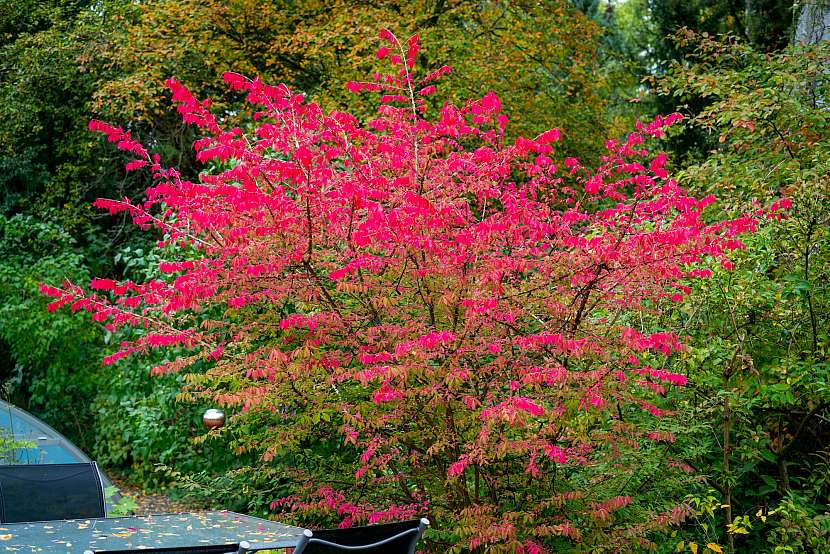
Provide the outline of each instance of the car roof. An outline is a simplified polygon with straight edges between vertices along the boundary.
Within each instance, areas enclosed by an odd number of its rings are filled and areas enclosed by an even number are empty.
[[[0,432],[5,448],[0,448],[0,463],[13,465],[18,464],[81,463],[88,463],[92,461],[85,453],[64,436],[42,420],[22,409],[0,399]],[[100,473],[105,487],[112,486],[111,482],[103,472]]]

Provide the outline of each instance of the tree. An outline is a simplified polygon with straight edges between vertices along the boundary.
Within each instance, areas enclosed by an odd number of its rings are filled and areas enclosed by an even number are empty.
[[[0,11],[0,244],[2,284],[0,288],[0,372],[4,393],[62,430],[88,452],[94,453],[105,411],[92,409],[96,397],[106,395],[107,374],[100,366],[100,345],[94,324],[88,319],[73,319],[42,325],[48,316],[38,287],[40,280],[115,272],[123,276],[112,250],[125,247],[124,240],[115,240],[118,222],[100,216],[89,204],[100,195],[133,194],[135,182],[116,166],[113,150],[85,131],[96,81],[110,76],[103,66],[99,46],[105,41],[121,1],[37,1],[3,2]]]
[[[220,109],[232,99],[216,85],[225,70],[260,77],[269,82],[286,82],[329,109],[344,109],[368,118],[375,108],[344,92],[341,83],[365,76],[376,45],[369,38],[380,25],[399,30],[401,34],[420,33],[432,46],[428,59],[422,56],[421,63],[433,70],[453,60],[457,78],[447,85],[447,97],[459,102],[492,89],[501,97],[506,111],[515,122],[514,133],[536,134],[555,121],[567,132],[565,146],[574,156],[600,153],[604,138],[623,132],[609,107],[612,84],[605,79],[600,55],[601,29],[565,0],[523,1],[418,0],[371,3],[346,0],[324,2],[159,0],[140,4],[124,18],[105,54],[110,63],[122,72],[102,83],[96,95],[95,108],[99,117],[106,118],[116,114],[129,114],[134,126],[177,138],[179,146],[188,144],[189,135],[179,136],[181,130],[166,108],[164,80],[173,75],[193,89],[196,96],[210,96]],[[580,137],[579,141],[569,142],[569,136]]]
[[[88,2],[13,2],[5,4],[0,26],[12,29],[5,33],[0,51],[0,189],[3,197],[0,208],[4,214],[26,213],[32,215],[50,211],[53,218],[85,243],[92,212],[88,207],[90,201],[103,194],[112,194],[116,186],[126,193],[132,193],[130,186],[117,171],[106,171],[111,165],[105,162],[110,153],[84,131],[96,82],[107,75],[95,46],[101,42],[111,21],[111,2],[102,3],[99,11],[91,9]]]
[[[84,310],[125,339],[105,363],[163,348],[173,355],[155,373],[188,371],[189,398],[207,397],[229,408],[236,452],[257,452],[262,463],[280,467],[290,493],[274,499],[273,509],[345,524],[398,518],[428,511],[437,524],[428,538],[433,551],[542,552],[572,547],[619,551],[620,545],[644,546],[651,533],[683,520],[688,511],[675,490],[685,474],[669,453],[674,434],[671,416],[678,389],[687,383],[676,355],[684,349],[678,334],[656,326],[657,317],[685,300],[689,280],[707,278],[711,265],[729,265],[728,252],[742,247],[739,236],[756,228],[753,215],[707,224],[703,212],[714,198],[693,199],[665,172],[666,156],[652,153],[643,145],[680,118],[676,114],[641,125],[623,141],[611,141],[595,170],[570,157],[558,161],[559,130],[551,129],[531,139],[504,140],[510,122],[493,92],[459,106],[433,101],[437,84],[451,69],[419,70],[419,37],[402,44],[385,29],[377,56],[388,68],[370,80],[347,84],[350,91],[381,98],[377,117],[364,124],[346,112],[328,112],[289,89],[226,73],[225,82],[246,94],[258,125],[250,133],[228,125],[175,79],[167,81],[184,119],[207,133],[193,144],[205,169],[198,181],[188,181],[118,127],[94,120],[89,125],[135,157],[127,169],[149,168],[154,177],[144,202],[97,200],[98,207],[130,215],[139,227],[159,229],[162,277],[142,283],[93,278],[87,291],[74,283],[41,287],[56,309]]]
[[[830,6],[826,1],[820,0],[811,0],[800,3],[796,28],[793,38],[795,43],[803,42],[809,44],[816,44],[824,40],[827,40],[829,36],[828,31],[830,27]]]
[[[654,80],[665,76],[674,63],[696,58],[690,43],[678,39],[686,31],[713,37],[726,35],[740,37],[743,42],[753,45],[757,50],[772,53],[780,51],[790,44],[792,38],[795,3],[790,0],[636,0],[617,7],[615,27],[623,45],[620,51],[628,54],[641,79],[648,83],[648,94],[640,93],[646,107],[645,113],[665,113],[677,110],[696,115],[708,107],[706,99],[688,94],[684,95],[684,104],[679,107],[675,98],[655,93],[660,88]],[[708,142],[709,136],[693,127],[686,127],[683,133],[674,134],[667,148],[677,162],[684,164],[701,162],[715,145]],[[633,11],[638,19],[632,24],[630,17]]]
[[[710,486],[730,512],[719,511],[709,528],[727,543],[731,538],[741,550],[756,551],[778,548],[796,552],[825,551],[827,543],[827,452],[830,445],[827,348],[830,323],[828,224],[830,220],[830,130],[822,98],[827,97],[826,69],[830,55],[827,45],[792,46],[777,54],[765,54],[735,39],[719,40],[686,32],[683,45],[695,54],[685,63],[676,63],[663,83],[665,92],[682,102],[689,96],[705,98],[709,106],[688,122],[715,145],[704,161],[687,166],[677,177],[697,194],[722,193],[724,216],[750,210],[765,203],[793,203],[785,218],[774,218],[747,241],[748,250],[735,257],[736,268],[730,272],[717,272],[686,309],[675,314],[693,337],[689,363],[697,386],[694,399],[689,398],[690,419],[712,422],[709,428],[696,429],[678,443],[692,445],[687,459],[695,468],[707,468],[710,478],[697,495],[706,495]]]
[[[94,442],[90,432],[91,413],[77,406],[92,395],[100,381],[100,358],[102,351],[95,328],[82,319],[62,316],[55,318],[46,312],[38,288],[40,279],[62,279],[87,280],[90,274],[71,237],[57,225],[43,222],[35,218],[19,214],[11,217],[0,216],[0,348],[3,352],[2,380],[10,385],[5,392],[43,409],[42,414],[49,421],[59,421],[79,439],[79,443],[88,446]],[[77,377],[91,366],[92,370],[85,380]]]

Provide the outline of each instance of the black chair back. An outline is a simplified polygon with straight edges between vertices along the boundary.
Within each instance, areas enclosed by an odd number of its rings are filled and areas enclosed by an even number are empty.
[[[296,554],[342,554],[346,552],[358,552],[362,554],[414,554],[417,543],[425,529],[429,524],[428,520],[423,518],[418,520],[340,529],[328,529],[314,531],[304,548],[298,549]]]
[[[236,554],[238,547],[234,544],[229,545],[198,546],[184,546],[177,548],[142,548],[141,552],[148,554]],[[134,549],[130,550],[105,550],[106,554],[129,554],[137,551]],[[84,550],[84,554],[95,554],[95,550]]]
[[[103,487],[99,471],[95,462],[72,464],[2,465],[0,469],[0,523],[105,517],[105,507]]]

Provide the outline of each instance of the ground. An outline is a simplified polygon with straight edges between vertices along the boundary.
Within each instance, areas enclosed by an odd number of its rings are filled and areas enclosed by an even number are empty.
[[[113,484],[119,488],[123,495],[133,497],[138,505],[134,515],[142,515],[162,513],[169,513],[189,511],[193,511],[198,508],[186,503],[172,499],[162,494],[153,493],[149,493],[122,479],[112,478]]]

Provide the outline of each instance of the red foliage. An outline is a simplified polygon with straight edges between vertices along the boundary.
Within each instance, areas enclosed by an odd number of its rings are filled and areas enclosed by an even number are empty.
[[[436,82],[451,71],[446,67],[417,76],[418,37],[402,44],[386,29],[378,56],[390,69],[372,81],[347,85],[356,93],[381,95],[377,119],[362,124],[348,113],[326,111],[286,88],[227,73],[229,87],[245,92],[259,123],[253,133],[221,127],[218,119],[177,80],[167,82],[185,120],[209,133],[193,145],[207,169],[195,182],[162,165],[120,129],[96,121],[89,125],[152,168],[153,180],[143,203],[101,200],[95,204],[112,212],[128,212],[139,226],[158,228],[167,257],[156,280],[141,284],[93,280],[93,294],[71,285],[43,288],[60,305],[91,311],[113,331],[126,327],[145,329],[104,362],[111,363],[125,355],[174,346],[189,356],[155,371],[177,371],[200,359],[212,364],[207,394],[233,408],[240,421],[254,413],[270,414],[272,424],[247,442],[269,462],[301,440],[340,433],[338,474],[293,468],[299,494],[274,502],[274,508],[338,514],[344,524],[407,517],[428,510],[438,526],[471,548],[499,544],[518,552],[544,552],[558,541],[583,541],[592,528],[614,541],[638,541],[651,529],[683,519],[685,511],[670,507],[647,522],[614,523],[636,499],[616,481],[605,487],[597,474],[614,464],[624,477],[638,469],[618,459],[619,450],[674,440],[660,428],[660,417],[673,412],[666,388],[686,385],[686,375],[668,366],[682,346],[680,336],[653,328],[655,317],[690,293],[686,280],[710,276],[707,266],[728,263],[728,251],[742,246],[737,237],[754,229],[753,217],[707,224],[701,213],[712,200],[691,198],[665,170],[665,154],[652,154],[644,145],[680,119],[677,113],[642,124],[624,140],[612,140],[595,170],[573,158],[557,161],[558,129],[507,144],[503,135],[508,122],[494,93],[460,107],[449,104],[430,110]],[[330,422],[312,414],[333,413]]]

